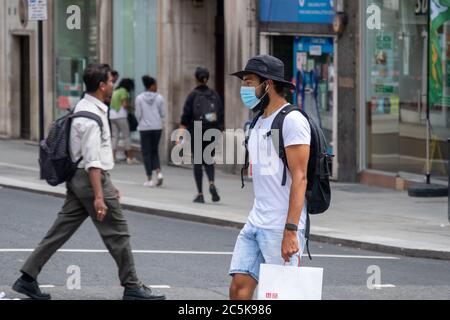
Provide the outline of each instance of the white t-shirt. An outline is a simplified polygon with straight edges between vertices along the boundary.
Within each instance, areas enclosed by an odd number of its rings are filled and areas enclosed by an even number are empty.
[[[284,230],[287,220],[289,208],[290,196],[290,191],[292,184],[292,177],[288,169],[286,186],[282,186],[282,182],[284,169],[284,165],[276,150],[271,136],[266,136],[271,130],[273,122],[283,107],[268,118],[260,118],[251,134],[249,142],[249,151],[253,174],[253,181],[255,197],[254,205],[249,217],[249,222],[259,228],[273,230]],[[285,147],[296,145],[311,145],[311,129],[308,120],[299,112],[291,112],[285,119],[283,127],[283,135]],[[306,210],[306,198],[305,203],[301,216],[299,227],[301,230],[306,228],[307,211]]]

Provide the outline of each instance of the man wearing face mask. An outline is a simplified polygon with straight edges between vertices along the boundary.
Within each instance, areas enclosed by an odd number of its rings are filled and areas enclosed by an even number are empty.
[[[300,112],[291,112],[285,117],[281,132],[284,142],[284,150],[288,165],[287,172],[272,138],[272,125],[279,114],[290,106],[285,97],[285,89],[292,89],[294,85],[284,79],[284,63],[273,56],[263,55],[251,59],[244,70],[233,74],[242,80],[241,97],[245,107],[261,113],[248,139],[248,149],[253,168],[253,177],[255,200],[247,222],[237,240],[229,273],[233,278],[230,289],[230,299],[235,300],[251,300],[258,284],[260,265],[266,264],[298,266],[306,243],[305,234],[307,214],[306,203],[307,175],[311,141],[311,130],[309,122]]]

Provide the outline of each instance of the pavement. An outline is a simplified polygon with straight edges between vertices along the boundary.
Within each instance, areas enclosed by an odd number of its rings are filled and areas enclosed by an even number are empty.
[[[450,225],[447,212],[447,198],[424,199],[410,198],[406,192],[370,187],[358,184],[332,183],[332,206],[326,214],[312,217],[311,240],[411,257],[450,260]],[[209,203],[202,205],[192,203],[196,191],[192,172],[185,168],[163,166],[165,180],[163,188],[147,189],[141,186],[146,179],[143,165],[130,166],[121,163],[111,172],[114,183],[123,193],[122,203],[125,209],[154,215],[210,224],[240,228],[246,221],[253,202],[253,188],[251,182],[247,182],[245,189],[241,189],[240,177],[218,171],[215,181],[223,200],[218,204],[212,204],[208,194],[206,199]],[[61,197],[65,196],[65,186],[51,187],[39,180],[38,157],[38,146],[23,141],[0,140],[0,186]],[[207,183],[205,178],[205,192]]]

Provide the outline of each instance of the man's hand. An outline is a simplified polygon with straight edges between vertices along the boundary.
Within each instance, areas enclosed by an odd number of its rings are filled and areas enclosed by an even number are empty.
[[[285,230],[284,236],[282,244],[282,256],[286,263],[290,263],[292,257],[300,251],[298,237],[297,232],[293,231],[289,231]]]
[[[119,189],[118,189],[114,187],[117,199],[118,199],[120,203],[122,196],[122,195]]]
[[[96,211],[97,216],[97,220],[102,223],[107,214],[108,209],[105,203],[103,198],[96,198],[94,202],[94,207]]]
[[[182,125],[180,125],[179,132],[180,133],[177,138],[176,143],[177,146],[183,143],[184,139],[184,134],[186,130],[187,132],[187,127],[186,127]]]

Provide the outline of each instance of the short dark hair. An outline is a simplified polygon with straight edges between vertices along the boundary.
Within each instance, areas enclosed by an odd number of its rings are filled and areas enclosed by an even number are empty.
[[[96,92],[99,88],[101,83],[107,83],[111,72],[110,66],[106,64],[89,64],[84,71],[83,78],[86,88],[86,92],[91,93]]]
[[[274,84],[274,88],[277,94],[284,97],[287,95],[287,89],[288,91],[287,84],[278,81],[272,80],[273,82]],[[260,80],[260,83],[263,83],[268,80],[270,80],[272,79],[267,79],[259,76]]]
[[[153,78],[149,76],[143,76],[142,79],[143,84],[146,89],[148,89],[154,85],[158,84],[157,83],[156,79]]]
[[[196,79],[201,82],[204,83],[208,81],[210,77],[210,73],[208,69],[207,68],[199,67],[196,70],[195,75]]]
[[[120,75],[118,71],[114,70],[113,71],[112,69],[111,74],[113,77],[117,77],[117,79]]]
[[[117,89],[119,89],[123,88],[129,92],[132,92],[134,90],[135,86],[134,80],[127,78],[123,79],[122,79],[119,84]]]

